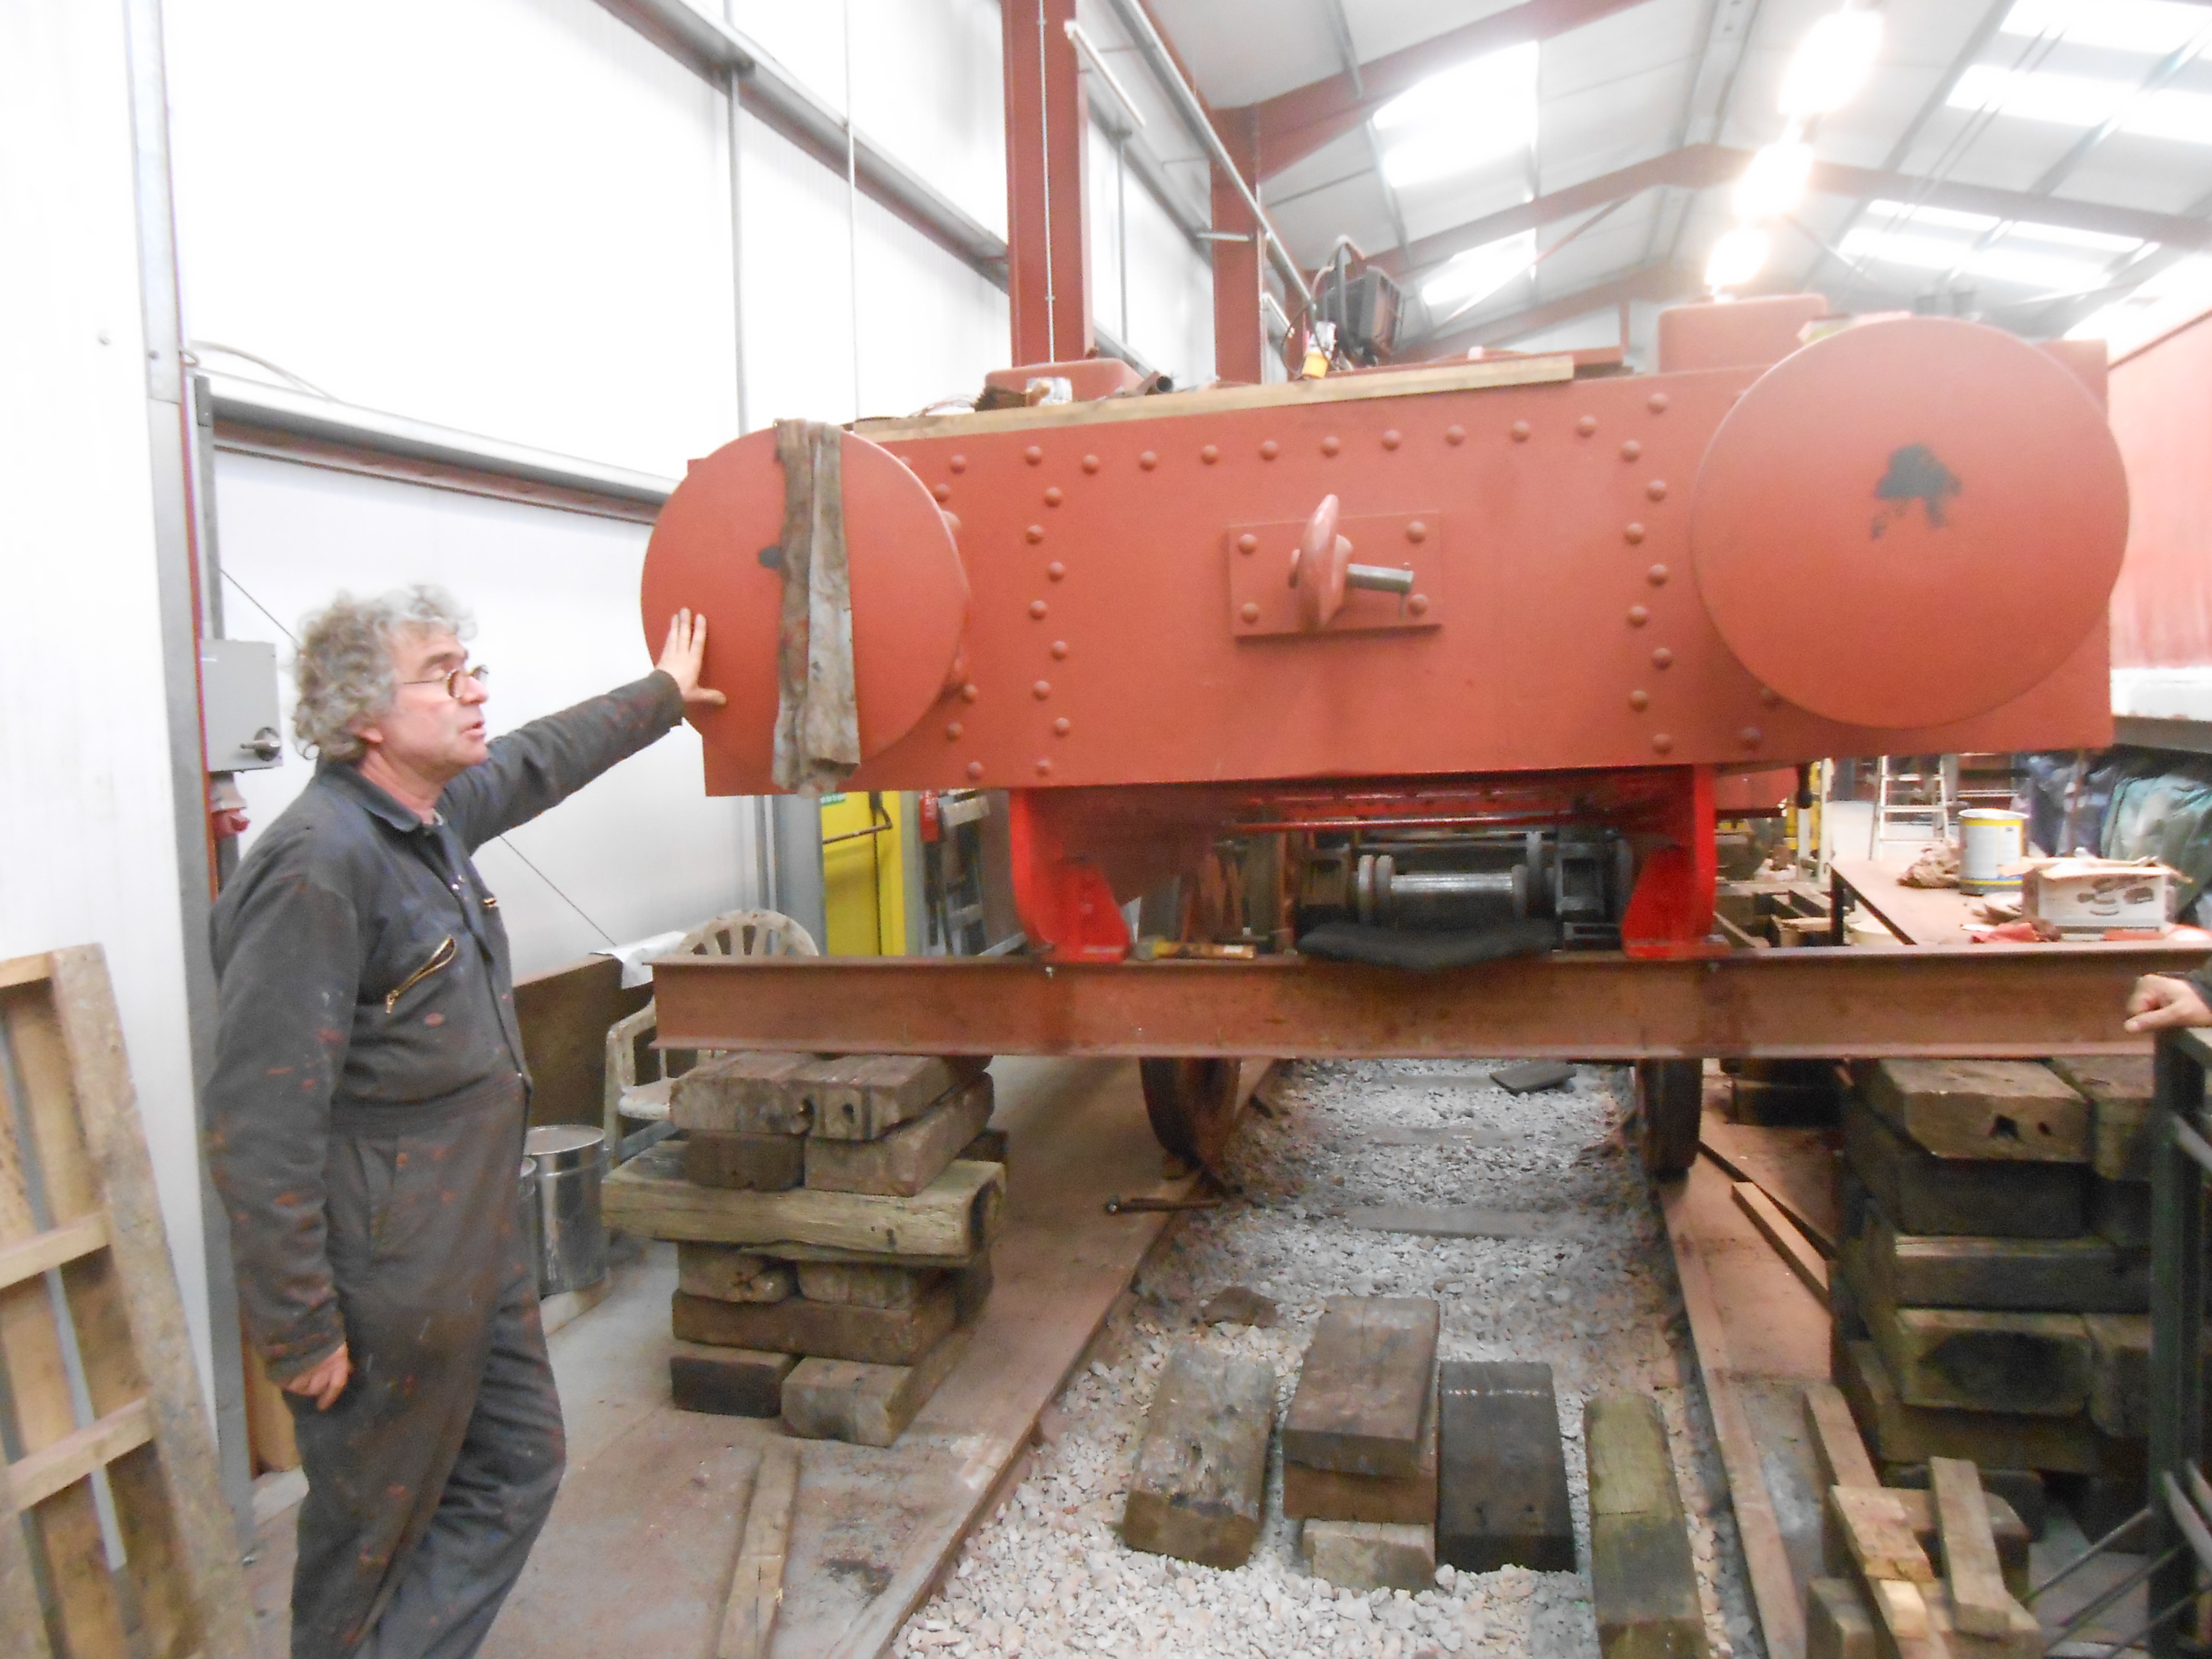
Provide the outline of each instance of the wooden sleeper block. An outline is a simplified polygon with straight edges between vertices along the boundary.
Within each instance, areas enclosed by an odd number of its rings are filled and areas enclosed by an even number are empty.
[[[1127,1491],[1122,1533],[1129,1547],[1227,1570],[1243,1565],[1256,1543],[1265,1515],[1264,1492],[1276,1389],[1274,1373],[1266,1365],[1210,1352],[1197,1343],[1184,1343],[1171,1353],[1158,1383]]]
[[[706,1062],[676,1078],[671,1091],[671,1120],[684,1133],[805,1134],[811,1126],[811,1110],[793,1079],[817,1058],[805,1054],[740,1053]]]
[[[725,1301],[770,1304],[781,1302],[797,1292],[799,1285],[792,1264],[728,1246],[683,1242],[677,1246],[679,1290],[690,1295]]]
[[[1869,1299],[1861,1306],[1887,1372],[1904,1403],[1923,1407],[2063,1418],[2080,1415],[2089,1407],[2094,1373],[2089,1334],[2081,1315],[1995,1312],[1949,1309],[1899,1308]]]
[[[1435,1528],[1433,1524],[1312,1519],[1303,1522],[1299,1550],[1310,1574],[1329,1583],[1362,1594],[1381,1589],[1401,1589],[1410,1595],[1434,1588],[1437,1571]]]
[[[924,1191],[909,1199],[799,1190],[760,1193],[702,1187],[682,1179],[680,1149],[665,1142],[629,1160],[607,1177],[602,1188],[603,1212],[609,1227],[642,1237],[746,1245],[782,1260],[879,1261],[895,1265],[963,1266],[988,1246],[1000,1230],[1005,1172],[1000,1165],[955,1161]]]
[[[896,1055],[844,1056],[817,1062],[799,1073],[796,1081],[811,1111],[810,1133],[822,1139],[860,1141],[878,1139],[899,1125],[920,1116],[952,1089],[982,1075],[989,1061],[983,1056],[934,1057]]]
[[[1006,1130],[986,1127],[958,1154],[963,1159],[1005,1164],[1009,1161],[1010,1137]]]
[[[1282,1508],[1286,1518],[1431,1526],[1438,1516],[1438,1464],[1437,1409],[1433,1393],[1423,1431],[1421,1459],[1414,1474],[1402,1477],[1357,1475],[1316,1469],[1285,1459],[1282,1474]]]
[[[895,1196],[913,1196],[932,1183],[988,1122],[993,1108],[993,1080],[986,1074],[963,1084],[918,1116],[868,1140],[838,1139],[812,1133],[805,1139],[805,1183],[809,1189]]]
[[[752,1418],[775,1418],[781,1413],[782,1388],[799,1360],[787,1354],[678,1342],[671,1355],[670,1366],[672,1402],[678,1409],[694,1413]]]
[[[892,1446],[964,1355],[970,1337],[965,1330],[954,1330],[909,1366],[873,1364],[811,1357],[797,1362],[781,1390],[781,1410],[785,1427],[793,1435],[878,1448]]]
[[[1424,1297],[1338,1297],[1328,1300],[1309,1345],[1283,1429],[1284,1457],[1313,1468],[1356,1475],[1409,1477],[1417,1474],[1421,1453],[1421,1429],[1434,1383],[1439,1316],[1437,1303]]]
[[[1844,1103],[1844,1146],[1850,1173],[1901,1231],[1911,1234],[2055,1238],[2075,1237],[2086,1231],[2087,1170],[2069,1164],[1938,1158],[1902,1135],[1856,1096]],[[1844,1195],[1847,1233],[1858,1231],[1850,1221],[1857,1206],[1847,1183]]]
[[[2092,1113],[2092,1164],[2096,1174],[2104,1180],[2147,1183],[2151,1181],[2156,1144],[2152,1130],[2154,1111],[2152,1060],[2148,1055],[2070,1056],[2051,1061],[2052,1071],[2089,1101]]]
[[[1909,1406],[1900,1399],[1871,1340],[1850,1340],[1840,1343],[1837,1378],[1873,1450],[1886,1463],[1924,1463],[1931,1455],[1962,1455],[1984,1467],[2022,1468],[2076,1474],[2127,1474],[2140,1467],[2140,1452],[2100,1432],[2086,1412],[2073,1417],[2033,1416]]]
[[[769,1193],[787,1190],[805,1184],[806,1139],[787,1134],[728,1133],[696,1130],[687,1132],[684,1143],[684,1177],[698,1185]]]
[[[1806,1659],[1876,1659],[1877,1648],[1874,1619],[1864,1597],[1855,1583],[1842,1577],[1826,1577],[1812,1579],[1808,1587]]]
[[[773,1304],[723,1302],[675,1292],[672,1310],[672,1328],[679,1340],[890,1365],[913,1365],[955,1328],[956,1307],[950,1285],[939,1285],[911,1310],[884,1310],[815,1303],[797,1297]]]
[[[1698,1588],[1663,1423],[1655,1402],[1641,1395],[1617,1395],[1593,1398],[1585,1407],[1584,1440],[1589,1468],[1593,1601],[1602,1659],[1701,1659],[1708,1649]]]
[[[1869,1106],[1895,1128],[1937,1157],[1954,1159],[2087,1164],[2092,1154],[2090,1103],[2046,1066],[2030,1060],[1889,1059],[1857,1067],[1861,1089]]]
[[[1995,1492],[1985,1491],[1984,1496],[2002,1577],[2014,1595],[2024,1595],[2031,1583],[2031,1538],[2029,1529],[2008,1502]],[[1932,1496],[1927,1489],[1891,1486],[1882,1488],[1897,1500],[1923,1551],[1934,1561],[1940,1552],[1940,1538]],[[1823,1494],[1822,1559],[1828,1572],[1847,1576],[1854,1570],[1834,1509]]]
[[[1549,1365],[1536,1363],[1446,1361],[1438,1367],[1439,1480],[1437,1510],[1438,1559],[1463,1572],[1488,1572],[1510,1564],[1540,1571],[1572,1571],[1576,1564],[1576,1549],[1553,1376]]]
[[[1903,1234],[1875,1207],[1865,1231],[1843,1247],[1855,1257],[1869,1301],[1899,1306],[2076,1313],[2130,1313],[2148,1310],[2149,1289],[2148,1257],[2124,1253],[2103,1238],[2033,1239]]]
[[[836,1262],[801,1262],[793,1264],[799,1291],[811,1302],[886,1310],[901,1310],[915,1308],[944,1276],[944,1270]]]
[[[2151,1247],[2153,1218],[2152,1189],[2148,1183],[2111,1181],[2098,1177],[2089,1183],[2087,1206],[2089,1229],[2107,1242],[2123,1249],[2143,1250]]]

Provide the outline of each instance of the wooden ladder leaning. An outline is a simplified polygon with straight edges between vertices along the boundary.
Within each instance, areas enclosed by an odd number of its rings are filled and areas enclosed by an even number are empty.
[[[0,1522],[0,1651],[13,1659],[250,1658],[253,1629],[231,1515],[221,1493],[212,1431],[200,1391],[103,957],[94,946],[0,962],[0,1454],[5,1454],[7,1522]],[[114,1521],[106,1536],[99,1487],[104,1486]]]

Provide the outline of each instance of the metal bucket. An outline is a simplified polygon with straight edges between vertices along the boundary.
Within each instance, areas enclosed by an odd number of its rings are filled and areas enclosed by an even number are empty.
[[[2005,866],[2019,862],[2024,855],[2025,817],[2021,813],[2002,809],[1974,808],[1960,813],[1961,829],[1960,891],[1969,894],[2017,894],[2021,888],[2019,873],[2005,874]]]
[[[525,1146],[538,1169],[538,1280],[541,1297],[591,1286],[606,1275],[607,1251],[601,1208],[601,1186],[607,1164],[604,1131],[593,1127],[562,1124],[530,1128]]]
[[[533,1278],[538,1275],[538,1265],[541,1259],[539,1211],[539,1181],[538,1168],[536,1158],[526,1157],[521,1161],[519,1183],[517,1225],[526,1244],[526,1258],[532,1265]]]

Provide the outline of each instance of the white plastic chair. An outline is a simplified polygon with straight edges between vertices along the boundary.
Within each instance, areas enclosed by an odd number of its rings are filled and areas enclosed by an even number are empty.
[[[649,1000],[643,1008],[610,1026],[605,1039],[605,1133],[611,1158],[621,1161],[623,1118],[650,1123],[668,1119],[672,1083],[659,1050],[648,1048],[655,1076],[640,1079],[636,1058],[639,1040],[657,1034],[656,1005]],[[775,956],[817,957],[821,952],[813,939],[799,922],[773,910],[741,910],[721,915],[690,930],[668,954],[748,957]]]

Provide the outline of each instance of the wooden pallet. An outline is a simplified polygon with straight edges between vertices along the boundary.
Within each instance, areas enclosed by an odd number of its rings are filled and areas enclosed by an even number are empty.
[[[23,1659],[118,1659],[143,1654],[155,1659],[249,1659],[252,1626],[230,1515],[222,1498],[210,1423],[202,1400],[103,957],[96,946],[0,962],[0,1438],[12,1524],[0,1523],[0,1652]],[[96,1487],[110,1494],[124,1562],[111,1564]]]

